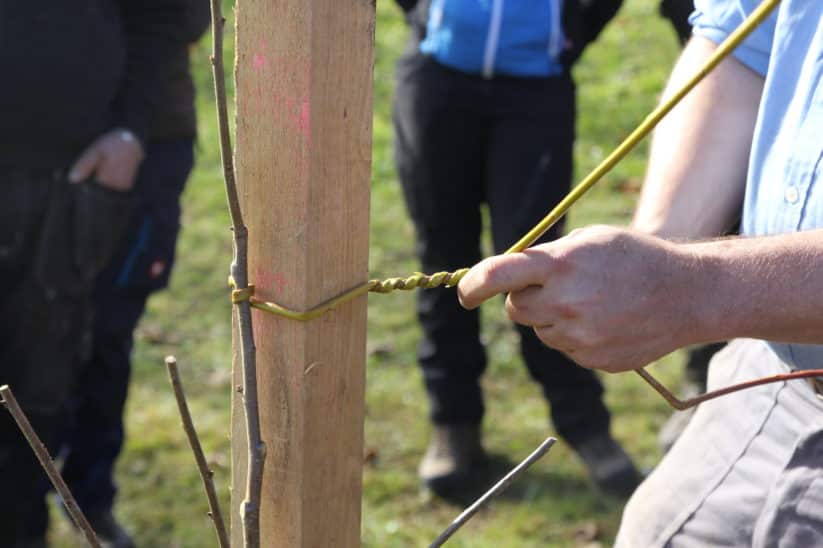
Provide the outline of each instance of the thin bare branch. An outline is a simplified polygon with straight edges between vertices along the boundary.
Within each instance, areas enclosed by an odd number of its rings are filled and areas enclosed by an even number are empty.
[[[176,358],[168,355],[165,359],[169,377],[177,403],[183,426],[196,461],[207,497],[210,511],[209,515],[214,524],[220,548],[230,548],[228,535],[213,481],[213,472],[209,467],[203,452],[202,447],[191,416],[177,366]]]
[[[3,385],[0,389],[0,395],[4,404],[12,416],[31,447],[58,494],[60,495],[68,512],[78,529],[83,533],[88,544],[94,548],[103,548],[99,540],[60,474],[47,450],[35,432],[8,385]]]
[[[439,535],[431,544],[429,548],[438,548],[443,545],[446,541],[466,523],[486,504],[493,498],[501,493],[507,488],[526,470],[534,463],[545,455],[556,441],[554,437],[549,437],[525,459],[507,474],[496,484],[459,515],[444,532]]]
[[[256,364],[256,354],[252,326],[251,303],[247,301],[235,303],[243,381],[243,398],[248,452],[246,493],[241,508],[244,548],[258,548],[260,544],[259,515],[266,447],[261,438],[259,415]],[[211,0],[213,50],[211,58],[213,73],[224,178],[234,237],[234,259],[231,266],[231,275],[237,290],[245,290],[248,286],[248,239],[247,228],[244,223],[238,195],[229,127],[223,58],[223,32],[225,21],[222,15],[220,0]]]

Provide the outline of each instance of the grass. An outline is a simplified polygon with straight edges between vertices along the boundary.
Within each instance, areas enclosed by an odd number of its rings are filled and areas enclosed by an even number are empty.
[[[229,412],[230,392],[230,308],[225,284],[231,248],[222,184],[208,60],[209,44],[204,41],[193,50],[194,73],[199,94],[200,138],[197,166],[184,197],[184,226],[179,245],[179,258],[169,291],[153,298],[137,334],[132,388],[127,413],[128,442],[118,467],[120,493],[117,511],[142,547],[203,547],[216,545],[197,474],[179,422],[161,358],[168,353],[177,354],[194,416],[221,493],[227,504],[230,474]],[[362,535],[364,547],[425,546],[461,509],[420,493],[415,469],[427,442],[426,400],[415,361],[416,328],[411,293],[369,298],[366,450],[376,456],[365,466]],[[574,70],[579,88],[578,139],[575,152],[577,180],[601,160],[653,107],[678,49],[673,31],[658,17],[655,0],[629,0],[615,21]],[[560,442],[534,469],[458,534],[450,545],[480,547],[575,546],[596,538],[609,545],[620,520],[621,505],[597,494],[567,447]],[[390,102],[393,86],[393,65],[406,40],[406,27],[392,1],[381,0],[378,9],[372,185],[371,272],[378,277],[414,272],[413,233],[402,203],[391,154]],[[490,362],[484,381],[487,397],[485,444],[503,469],[524,457],[551,431],[546,405],[522,366],[513,333],[496,303],[483,310]],[[667,406],[632,374],[605,377],[615,433],[642,467],[652,467],[659,458],[655,433],[668,414]],[[571,227],[599,223],[625,223],[632,208],[643,172],[645,144],[624,162],[572,211]],[[52,540],[58,548],[82,546],[64,519],[53,512]],[[667,382],[677,384],[680,356],[674,355],[657,371]],[[232,37],[229,30],[227,52],[231,58]]]

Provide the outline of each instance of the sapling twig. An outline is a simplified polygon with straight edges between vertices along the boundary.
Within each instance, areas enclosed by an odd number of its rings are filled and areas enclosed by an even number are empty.
[[[60,496],[67,511],[77,527],[83,534],[89,545],[93,548],[103,548],[95,533],[56,467],[50,455],[31,425],[27,417],[15,398],[11,389],[8,385],[2,385],[0,389],[0,394],[3,403],[13,418],[32,449],[55,489]]]
[[[258,548],[260,544],[259,519],[263,475],[266,447],[261,437],[258,401],[256,354],[252,326],[251,303],[247,301],[235,302],[236,317],[243,382],[242,393],[247,440],[247,471],[245,496],[240,509],[243,529],[244,548]],[[225,22],[222,13],[220,0],[211,0],[213,46],[211,60],[215,90],[221,157],[227,198],[231,219],[234,241],[234,256],[230,273],[236,290],[248,290],[248,231],[243,219],[237,188],[228,118],[223,59],[223,29]]]
[[[182,423],[194,456],[208,500],[209,510],[209,515],[214,524],[220,548],[230,548],[228,535],[213,481],[213,473],[208,465],[197,433],[192,419],[178,370],[176,358],[168,355],[165,360],[170,380],[178,407]]]

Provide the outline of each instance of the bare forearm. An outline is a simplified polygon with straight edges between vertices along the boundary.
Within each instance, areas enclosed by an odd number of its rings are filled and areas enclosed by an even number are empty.
[[[613,372],[639,368],[678,348],[693,344],[747,337],[790,343],[823,344],[823,277],[818,274],[823,261],[823,229],[772,237],[736,238],[695,243],[676,243],[630,230],[613,227],[596,226],[582,229],[564,238],[517,253],[489,258],[477,265],[461,281],[457,291],[463,305],[471,309],[498,293],[509,293],[506,303],[507,313],[517,323],[534,327],[539,338],[547,345],[567,353],[581,365]]]
[[[763,84],[762,78],[734,59],[727,59],[689,94],[667,117],[656,130],[652,144],[646,180],[632,225],[638,230],[668,238],[695,239],[724,234],[734,223],[741,209],[751,142]],[[674,70],[664,96],[669,96],[693,75],[714,50],[716,46],[704,38],[696,37],[690,41]]]
[[[823,261],[823,229],[769,237],[737,238],[684,245],[686,251],[694,254],[699,268],[696,280],[700,294],[693,295],[696,342],[746,337],[789,343],[823,344],[823,277],[819,274]]]

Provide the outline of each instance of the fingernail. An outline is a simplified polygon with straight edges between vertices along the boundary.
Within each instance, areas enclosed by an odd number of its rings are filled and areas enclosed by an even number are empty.
[[[68,177],[68,181],[71,183],[78,183],[80,182],[80,178],[79,173],[75,170],[71,170],[69,173]]]

